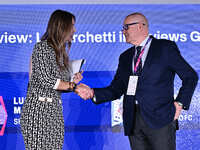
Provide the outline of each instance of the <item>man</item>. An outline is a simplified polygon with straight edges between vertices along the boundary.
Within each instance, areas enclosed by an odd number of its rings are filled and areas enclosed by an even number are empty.
[[[159,40],[149,35],[148,28],[148,22],[145,16],[140,13],[134,13],[127,16],[124,21],[123,32],[126,38],[126,42],[134,45],[120,55],[118,68],[114,78],[109,86],[104,88],[98,88],[90,89],[83,85],[77,86],[76,90],[82,98],[87,99],[92,98],[93,102],[97,104],[117,99],[124,94],[123,107],[123,120],[125,135],[129,136],[129,139],[132,150],[176,150],[176,123],[182,109],[188,110],[191,100],[194,91],[198,80],[198,77],[196,73],[180,54],[175,42],[164,40]],[[182,81],[182,85],[175,100],[174,97],[174,79],[176,73]]]

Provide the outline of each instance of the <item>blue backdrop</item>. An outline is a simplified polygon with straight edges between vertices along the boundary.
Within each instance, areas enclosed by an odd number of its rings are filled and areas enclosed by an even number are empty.
[[[50,14],[56,9],[62,9],[72,12],[76,17],[76,32],[70,53],[70,59],[76,59],[83,58],[87,60],[86,64],[83,66],[84,74],[83,82],[92,87],[100,87],[108,85],[112,79],[116,69],[119,55],[132,45],[125,43],[121,31],[124,17],[133,12],[141,12],[148,18],[150,26],[150,33],[157,38],[171,39],[176,42],[183,56],[200,75],[200,50],[200,5],[120,5],[80,5],[74,4],[72,5],[0,5],[0,96],[2,96],[8,116],[4,133],[0,138],[0,150],[20,150],[24,149],[24,143],[20,132],[19,119],[22,105],[25,99],[28,80],[28,73],[29,61],[34,44],[39,41],[39,39],[45,31]],[[63,102],[65,125],[65,133],[64,150],[122,150],[120,149],[129,150],[129,145],[127,137],[124,137],[121,126],[112,127],[111,120],[111,103],[95,105],[90,101],[84,101],[74,94],[63,94]],[[183,111],[179,119],[180,123],[180,129],[177,133],[177,150],[200,150],[200,104],[199,99],[200,88],[199,83],[192,100],[191,106],[189,111]],[[3,127],[3,124],[6,120],[2,102],[0,105],[0,131]],[[175,81],[175,92],[176,94],[181,84],[180,79],[177,77]]]

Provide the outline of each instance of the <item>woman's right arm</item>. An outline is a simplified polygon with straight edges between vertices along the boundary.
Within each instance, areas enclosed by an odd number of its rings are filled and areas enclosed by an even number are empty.
[[[67,91],[71,91],[75,88],[76,84],[72,82],[67,81],[63,81],[61,80],[61,76],[58,70],[56,59],[53,50],[47,48],[49,48],[49,47],[45,45],[41,45],[39,44],[35,46],[35,47],[32,59],[32,63],[34,64],[35,68],[34,67],[35,72],[38,77],[37,78],[42,87],[55,89],[56,90]]]

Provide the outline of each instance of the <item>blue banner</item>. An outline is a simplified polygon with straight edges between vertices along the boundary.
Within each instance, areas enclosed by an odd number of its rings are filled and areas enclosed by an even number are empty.
[[[24,149],[23,139],[20,130],[19,120],[22,106],[25,99],[28,80],[29,61],[35,43],[38,42],[45,31],[50,16],[53,11],[57,9],[67,10],[76,16],[76,22],[75,26],[77,31],[75,34],[70,52],[70,59],[78,59],[82,58],[86,59],[86,63],[83,67],[84,73],[83,83],[85,83],[92,87],[103,87],[108,85],[112,79],[117,68],[119,55],[132,45],[127,44],[121,30],[124,18],[129,14],[135,12],[140,12],[144,14],[149,21],[150,34],[159,39],[168,39],[176,42],[183,56],[200,75],[200,50],[200,20],[199,16],[200,12],[200,5],[153,5],[149,4],[135,5],[132,4],[128,5],[90,5],[80,5],[76,4],[70,5],[64,5],[0,5],[0,96],[2,96],[0,107],[0,131],[3,135],[0,135],[0,149],[5,150],[19,150]],[[120,149],[129,150],[128,138],[124,136],[121,124],[119,123],[118,129],[112,127],[112,118],[111,103],[95,105],[90,101],[84,101],[76,95],[67,93],[63,95],[63,102],[65,126],[65,137],[64,150],[72,149],[75,150],[84,149],[93,150],[122,150]],[[200,138],[199,134],[200,122],[200,87],[198,83],[189,111],[183,111],[179,119],[180,125],[180,129],[177,133],[177,150],[190,149],[200,149],[198,145]],[[176,77],[174,90],[176,95],[182,83],[178,77]],[[4,126],[5,120],[7,125]]]

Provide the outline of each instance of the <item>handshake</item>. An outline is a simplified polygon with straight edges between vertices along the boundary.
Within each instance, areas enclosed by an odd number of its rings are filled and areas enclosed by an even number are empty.
[[[80,83],[80,84],[76,86],[75,91],[75,93],[81,97],[81,98],[85,100],[90,99],[94,97],[94,90],[92,89],[88,86],[82,83]]]

